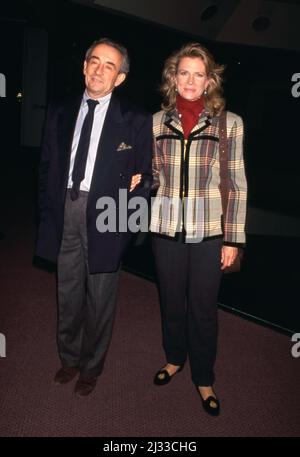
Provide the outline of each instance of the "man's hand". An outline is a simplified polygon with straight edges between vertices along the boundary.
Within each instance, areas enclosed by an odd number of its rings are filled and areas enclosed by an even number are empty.
[[[221,261],[222,267],[221,265],[221,270],[223,270],[227,267],[231,266],[233,263],[235,259],[238,254],[238,247],[224,246],[222,248],[221,257]]]
[[[141,174],[136,174],[132,176],[130,188],[130,191],[131,193],[140,182],[141,180]]]

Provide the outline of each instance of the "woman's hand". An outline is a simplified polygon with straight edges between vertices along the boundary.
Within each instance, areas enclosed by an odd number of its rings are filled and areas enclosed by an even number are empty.
[[[130,191],[131,193],[140,182],[141,180],[141,174],[136,174],[132,176],[130,188]]]
[[[221,256],[221,265],[222,263],[221,269],[223,270],[227,267],[231,266],[233,263],[238,254],[238,247],[224,246],[222,247]]]

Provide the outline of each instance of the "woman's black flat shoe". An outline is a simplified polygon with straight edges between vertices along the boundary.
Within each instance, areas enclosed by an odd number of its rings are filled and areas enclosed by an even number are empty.
[[[202,399],[201,394],[200,395],[200,396],[202,400],[202,405],[205,411],[212,416],[218,416],[220,413],[220,404],[219,400],[212,396],[210,396],[205,400]]]
[[[172,375],[170,375],[166,369],[159,370],[155,375],[153,381],[155,385],[164,385],[168,384],[175,375],[183,369],[183,366],[180,366],[176,372]]]

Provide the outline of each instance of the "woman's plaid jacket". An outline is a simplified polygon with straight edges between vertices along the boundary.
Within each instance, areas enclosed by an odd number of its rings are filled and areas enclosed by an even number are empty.
[[[243,153],[243,120],[237,115],[228,111],[226,114],[227,126],[228,156],[228,177],[229,189],[227,210],[224,219],[224,232],[221,225],[222,205],[220,190],[219,135],[219,116],[211,117],[208,111],[204,110],[199,117],[199,121],[185,141],[179,115],[176,109],[168,113],[161,111],[155,114],[153,120],[154,148],[153,164],[154,178],[154,187],[158,188],[157,194],[152,203],[152,212],[150,228],[152,232],[174,237],[177,231],[185,231],[186,242],[198,242],[205,238],[223,235],[225,245],[245,244],[245,226],[247,191],[247,184],[245,175]]]

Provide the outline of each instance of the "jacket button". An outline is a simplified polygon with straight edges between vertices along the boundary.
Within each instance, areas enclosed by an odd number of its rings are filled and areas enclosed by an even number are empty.
[[[119,176],[120,176],[121,179],[125,179],[125,177],[124,173],[121,172]]]

